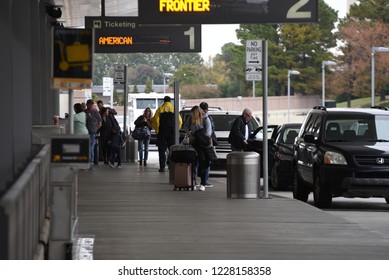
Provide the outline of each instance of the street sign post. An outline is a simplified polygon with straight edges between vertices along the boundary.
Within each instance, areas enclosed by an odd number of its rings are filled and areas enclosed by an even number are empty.
[[[173,52],[201,52],[201,24],[172,24],[166,25],[144,24],[139,23],[138,17],[85,17],[85,25],[94,29],[94,47],[95,53],[131,53],[140,52],[144,53]]]

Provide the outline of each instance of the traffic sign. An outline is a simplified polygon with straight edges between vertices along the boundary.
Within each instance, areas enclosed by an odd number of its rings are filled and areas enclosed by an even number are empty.
[[[126,80],[126,66],[122,64],[118,64],[114,65],[114,83],[117,84],[125,84]]]
[[[85,25],[94,29],[94,47],[95,53],[129,53],[140,52],[144,53],[173,52],[201,52],[201,24],[173,24],[167,25],[143,24],[139,23],[138,17],[85,17]]]
[[[208,24],[247,23],[251,24],[260,23],[276,23],[299,22],[318,22],[318,0],[296,0],[292,1],[278,0],[179,0],[143,0],[138,2],[139,10],[139,16],[140,22],[164,24],[170,23],[177,24]]]
[[[246,76],[246,80],[249,81],[258,81],[262,80],[262,41],[260,40],[247,40],[246,43],[246,70],[245,68]]]
[[[246,76],[246,80],[249,81],[261,81],[262,79],[262,69],[261,67],[246,65],[246,70],[245,68]]]
[[[262,41],[260,40],[247,40],[246,43],[246,65],[261,66],[262,66]]]

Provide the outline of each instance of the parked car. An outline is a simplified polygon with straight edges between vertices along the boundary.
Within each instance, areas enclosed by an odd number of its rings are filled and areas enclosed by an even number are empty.
[[[236,118],[242,115],[242,112],[226,111],[220,108],[216,107],[209,107],[208,115],[210,115],[214,121],[216,138],[217,138],[217,144],[215,147],[218,157],[218,161],[211,164],[211,170],[226,170],[226,162],[227,154],[231,152],[231,147],[228,142],[228,138],[232,125]],[[256,131],[259,126],[257,119],[251,118],[248,124],[248,129],[252,132]],[[183,122],[187,121],[190,115],[190,109],[185,109],[180,111]],[[182,128],[180,131],[180,139],[183,139],[185,132]]]
[[[267,135],[268,137],[268,161],[269,185],[276,190],[283,190],[292,185],[293,180],[291,179],[293,172],[292,166],[293,152],[293,140],[297,135],[302,124],[294,123],[289,124],[275,125],[268,125]],[[254,139],[249,139],[249,145],[243,150],[248,151],[253,151],[259,153],[261,161],[260,172],[260,176],[263,177],[263,127],[259,127],[254,133],[255,137]]]
[[[321,106],[313,108],[308,114],[295,141],[293,162],[294,168],[293,197],[306,202],[312,190],[314,198],[314,203],[317,207],[326,208],[331,206],[332,198],[340,196],[347,197],[383,197],[389,204],[389,111],[377,108],[371,109],[356,109],[334,108],[328,109]]]
[[[293,147],[294,141],[298,134],[302,123],[286,123],[278,126],[273,132],[268,142],[268,155],[269,185],[275,190],[285,190],[289,187],[293,185]]]

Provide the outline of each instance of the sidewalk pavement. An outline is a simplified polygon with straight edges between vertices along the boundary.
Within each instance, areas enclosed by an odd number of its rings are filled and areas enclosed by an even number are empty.
[[[94,259],[111,260],[183,260],[196,259],[225,260],[229,259],[246,260],[260,259],[265,260],[298,260],[389,259],[389,239],[349,221],[332,215],[305,203],[295,200],[273,195],[271,199],[228,199],[226,193],[226,178],[210,178],[214,186],[203,191],[173,191],[173,186],[169,182],[169,172],[159,173],[156,155],[146,167],[133,163],[124,164],[122,169],[114,169],[100,164],[90,171],[80,171],[78,178],[78,203],[79,233],[95,235]]]

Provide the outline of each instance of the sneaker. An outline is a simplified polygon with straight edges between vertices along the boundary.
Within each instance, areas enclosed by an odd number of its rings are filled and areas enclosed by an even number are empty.
[[[114,168],[114,165],[111,163],[109,163],[109,166],[112,168]]]
[[[123,167],[120,165],[118,165],[117,168],[119,168],[119,169]]]
[[[206,186],[200,185],[198,189],[200,191],[205,191],[205,187]]]
[[[212,188],[213,186],[213,184],[206,183],[204,186],[206,188]]]

